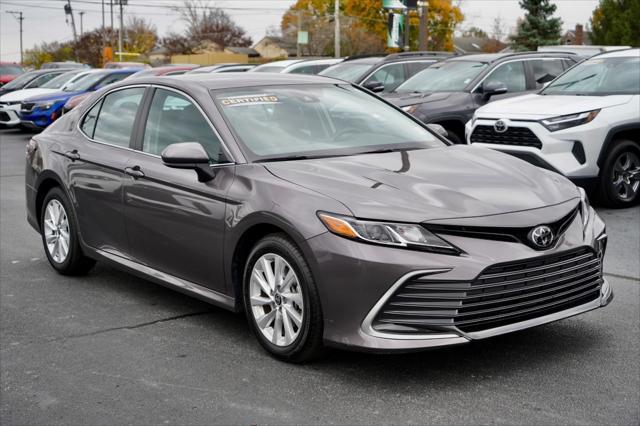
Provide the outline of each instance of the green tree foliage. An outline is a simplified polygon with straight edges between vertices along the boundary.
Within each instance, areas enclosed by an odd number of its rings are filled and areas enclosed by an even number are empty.
[[[592,43],[598,45],[621,45],[640,46],[640,0],[601,0],[599,5],[594,11],[591,20],[592,33],[590,34]]]
[[[549,0],[520,0],[519,4],[526,12],[524,20],[519,23],[516,35],[511,37],[512,45],[516,50],[536,50],[538,46],[553,45],[558,43],[561,36],[562,19],[552,17],[556,9],[556,5],[550,3]]]
[[[462,35],[465,37],[488,38],[488,34],[483,30],[477,27],[473,26],[463,31]]]

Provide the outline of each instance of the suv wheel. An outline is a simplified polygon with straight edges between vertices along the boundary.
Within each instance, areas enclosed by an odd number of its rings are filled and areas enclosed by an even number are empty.
[[[243,297],[246,314],[252,330],[263,347],[276,357],[289,362],[304,362],[316,357],[322,351],[322,316],[319,298],[310,269],[300,250],[285,235],[276,234],[265,237],[256,244],[249,257],[245,266],[243,286]]]
[[[65,194],[60,188],[52,188],[44,198],[40,221],[41,234],[45,253],[51,265],[60,273],[66,275],[80,275],[88,272],[95,265],[95,260],[89,258],[84,255],[80,246],[75,215]]]
[[[608,153],[605,160],[603,169],[601,172],[599,186],[599,197],[604,204],[611,207],[629,207],[638,204],[640,200],[640,146],[635,142],[627,140],[614,141],[613,147]]]

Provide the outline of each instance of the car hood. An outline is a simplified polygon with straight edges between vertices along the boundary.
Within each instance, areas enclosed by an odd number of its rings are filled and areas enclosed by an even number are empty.
[[[399,107],[432,102],[441,102],[446,100],[456,93],[464,93],[462,92],[432,92],[430,93],[426,92],[424,93],[392,93],[382,96],[388,101]]]
[[[30,97],[37,96],[54,93],[59,91],[57,89],[35,88],[26,89],[18,90],[11,92],[5,95],[0,96],[0,101],[7,102],[12,102],[21,101],[25,99]]]
[[[500,214],[544,207],[564,202],[579,196],[576,187],[562,176],[536,167],[506,154],[478,147],[458,145],[440,148],[355,156],[265,163],[265,167],[276,176],[340,201],[357,217],[370,219],[417,222],[439,219],[464,218]]]
[[[76,95],[80,94],[85,92],[74,92],[58,91],[54,91],[54,92],[41,95],[33,96],[25,99],[25,101],[31,102],[48,101],[57,101],[64,100]]]
[[[634,95],[585,96],[530,94],[492,102],[478,109],[476,113],[477,117],[506,118],[511,118],[524,117],[537,119],[570,114],[605,108],[628,103]]]

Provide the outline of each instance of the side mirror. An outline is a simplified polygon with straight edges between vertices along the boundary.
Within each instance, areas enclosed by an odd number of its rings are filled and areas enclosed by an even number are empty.
[[[363,84],[363,87],[375,93],[379,93],[384,91],[385,87],[383,83],[376,81],[370,81]]]
[[[504,94],[508,92],[508,89],[505,83],[498,81],[493,81],[489,82],[483,83],[482,88],[482,92],[485,98],[488,99],[494,95]]]
[[[215,177],[215,173],[210,169],[209,157],[207,153],[200,143],[194,142],[185,142],[181,143],[175,143],[166,147],[160,155],[165,166],[173,168],[184,169],[191,169],[196,171],[199,182],[207,182],[211,180]]]
[[[427,127],[435,133],[445,138],[449,138],[448,132],[443,126],[438,124],[432,123],[428,124],[427,123]]]

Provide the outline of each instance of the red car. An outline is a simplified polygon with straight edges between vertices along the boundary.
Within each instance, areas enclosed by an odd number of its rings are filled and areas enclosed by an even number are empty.
[[[0,86],[2,86],[7,83],[8,83],[18,76],[24,72],[24,69],[19,65],[15,63],[4,62],[0,62]]]

